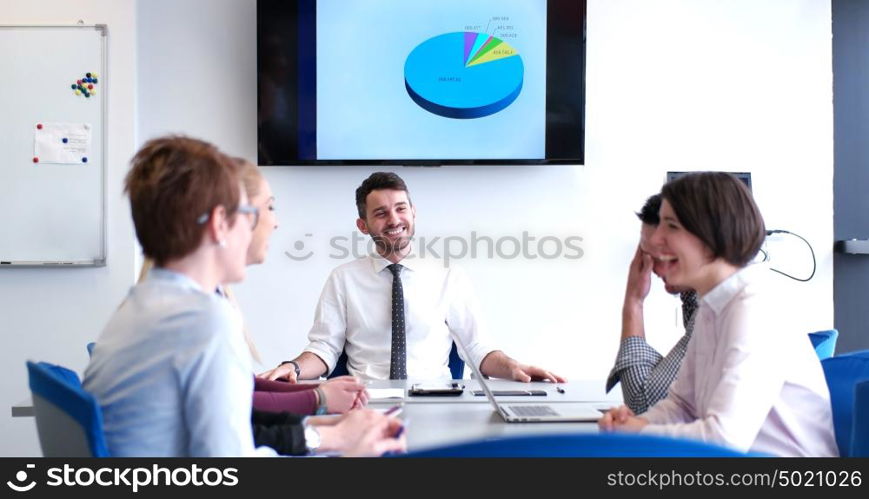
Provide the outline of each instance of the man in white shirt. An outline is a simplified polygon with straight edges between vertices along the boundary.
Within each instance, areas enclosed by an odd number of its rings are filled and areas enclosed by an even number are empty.
[[[520,363],[486,344],[479,312],[468,277],[456,267],[445,268],[438,262],[426,261],[411,255],[411,239],[414,234],[415,210],[403,180],[397,174],[379,172],[371,175],[356,191],[359,230],[373,239],[378,253],[337,267],[327,281],[316,309],[314,323],[309,333],[310,343],[298,357],[260,375],[269,379],[313,379],[331,372],[342,352],[348,355],[347,368],[351,374],[367,379],[428,379],[450,377],[447,362],[452,343],[450,331],[464,342],[470,357],[466,362],[475,362],[484,375],[526,382],[534,380],[566,381],[561,377],[541,368]]]

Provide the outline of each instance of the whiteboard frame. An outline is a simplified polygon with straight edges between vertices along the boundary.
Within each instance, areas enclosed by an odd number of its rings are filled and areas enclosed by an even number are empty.
[[[100,188],[102,211],[100,233],[100,255],[90,260],[31,261],[23,260],[0,260],[0,269],[9,268],[29,268],[60,267],[64,268],[75,267],[103,267],[107,265],[107,197],[108,127],[107,113],[108,95],[110,83],[108,76],[108,28],[106,24],[0,24],[0,30],[9,28],[20,29],[38,29],[51,28],[58,29],[93,29],[100,33],[101,56],[100,61],[101,67],[100,71],[102,88],[99,94],[100,99],[102,127],[101,134],[101,184]]]

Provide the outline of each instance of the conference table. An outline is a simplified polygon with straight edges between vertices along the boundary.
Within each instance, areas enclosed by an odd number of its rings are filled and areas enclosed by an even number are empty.
[[[517,435],[595,432],[599,431],[595,422],[525,423],[506,423],[495,411],[487,397],[474,395],[473,391],[479,390],[479,382],[473,379],[452,380],[465,386],[464,392],[458,396],[412,396],[406,391],[415,381],[391,380],[366,382],[372,396],[376,397],[384,389],[393,389],[394,393],[403,392],[401,398],[380,399],[376,398],[369,401],[369,406],[376,409],[386,409],[395,405],[402,405],[402,410],[398,417],[405,422],[408,450],[412,451],[478,440]],[[557,385],[549,383],[525,383],[493,379],[487,381],[492,391],[511,390],[545,390],[546,396],[497,396],[498,402],[532,404],[592,404],[596,409],[604,410],[621,404],[621,391],[617,388],[607,395],[604,391],[604,380],[580,380]],[[556,386],[562,387],[564,394],[557,391]]]
[[[408,450],[412,451],[478,440],[517,435],[598,432],[597,423],[587,422],[555,423],[506,423],[494,410],[486,396],[473,395],[480,387],[478,381],[473,379],[452,380],[466,387],[460,396],[408,396],[408,388],[420,380],[387,380],[369,381],[365,383],[372,397],[369,403],[370,408],[385,410],[398,404],[403,408],[398,416],[405,422]],[[497,396],[498,402],[532,404],[562,404],[591,403],[596,408],[603,410],[621,404],[621,390],[615,389],[606,395],[603,380],[578,380],[556,385],[551,383],[525,383],[496,379],[492,379],[487,381],[492,390],[545,390],[546,396]],[[12,407],[12,417],[30,417],[34,415],[31,399],[27,399]],[[390,398],[376,398],[388,389]],[[563,394],[557,390],[556,386],[561,387]]]

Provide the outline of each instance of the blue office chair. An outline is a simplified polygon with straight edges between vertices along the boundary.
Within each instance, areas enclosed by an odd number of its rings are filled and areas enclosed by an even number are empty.
[[[462,379],[464,372],[464,362],[461,358],[458,353],[456,344],[453,341],[448,360],[448,366],[453,379]],[[334,370],[326,377],[329,379],[339,376],[350,374],[347,368],[347,355],[343,350],[341,355],[337,361]]]
[[[81,383],[76,373],[64,367],[43,362],[36,363],[28,361],[27,366],[40,444],[45,457],[108,457],[109,455],[103,432],[102,412],[94,397],[83,390]]]
[[[839,334],[836,329],[830,329],[832,330],[819,331],[808,334],[814,348],[818,356],[822,360],[831,357],[835,354],[835,348],[837,339]]]
[[[869,381],[863,381],[858,383],[855,390],[854,417],[852,435],[851,457],[869,457]]]
[[[855,390],[859,382],[869,380],[869,349],[840,355],[828,358],[821,361],[830,393],[835,434],[841,457],[849,457],[853,456],[851,447],[855,422]],[[859,423],[866,424],[864,420]]]
[[[403,457],[460,457],[464,458],[491,457],[680,457],[745,457],[754,454],[746,454],[722,446],[691,440],[649,435],[618,433],[581,433],[572,434],[528,435],[496,438],[441,447],[404,454]]]

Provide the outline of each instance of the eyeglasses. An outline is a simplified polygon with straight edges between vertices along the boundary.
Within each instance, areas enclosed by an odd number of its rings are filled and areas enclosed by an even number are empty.
[[[238,205],[237,212],[247,215],[251,221],[251,230],[255,229],[258,223],[259,217],[259,209],[255,206],[248,204],[243,205]]]
[[[257,207],[247,204],[237,206],[236,212],[244,214],[248,216],[252,230],[256,228],[259,218],[259,210]],[[206,223],[210,218],[210,212],[205,212],[196,219],[196,223],[199,225]]]

